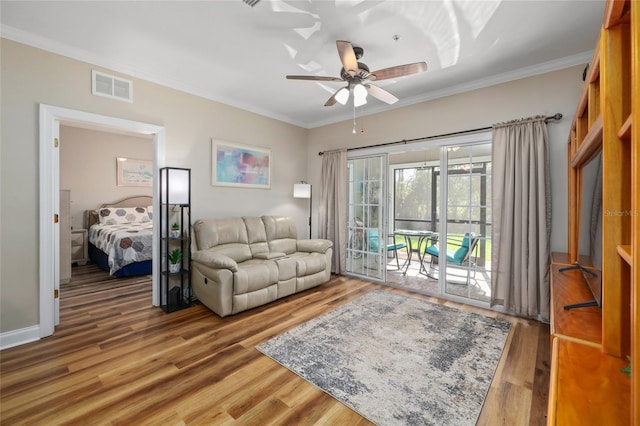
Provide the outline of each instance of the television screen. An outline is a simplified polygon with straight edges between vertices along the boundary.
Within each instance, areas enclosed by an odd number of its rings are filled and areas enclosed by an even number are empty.
[[[601,152],[582,169],[582,202],[580,220],[581,227],[580,234],[580,254],[588,256],[589,262],[580,265],[586,282],[589,287],[598,306],[601,306],[602,296],[602,282],[601,278],[602,262],[602,220],[603,216],[602,205],[602,157]]]

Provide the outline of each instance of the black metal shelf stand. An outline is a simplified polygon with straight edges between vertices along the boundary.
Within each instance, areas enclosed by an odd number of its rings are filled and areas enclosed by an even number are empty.
[[[160,282],[160,304],[163,310],[168,313],[190,307],[192,296],[190,263],[191,253],[191,212],[190,169],[168,167],[160,168],[159,197],[159,221],[160,225],[159,240],[160,261],[158,263]],[[177,263],[172,264],[169,254],[178,249],[180,255]],[[172,224],[178,224],[178,231],[172,229]]]

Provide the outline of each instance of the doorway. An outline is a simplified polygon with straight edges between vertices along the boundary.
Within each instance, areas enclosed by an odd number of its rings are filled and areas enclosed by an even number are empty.
[[[60,129],[59,163],[61,196],[66,198],[65,202],[61,202],[60,212],[61,234],[61,284],[67,283],[79,268],[91,260],[95,261],[96,255],[87,242],[91,236],[89,212],[108,203],[114,203],[127,198],[147,196],[149,201],[144,207],[150,206],[153,197],[151,179],[146,183],[123,184],[119,181],[120,159],[139,160],[151,163],[153,155],[153,147],[150,135],[143,135],[101,130],[61,122]],[[149,223],[148,239],[147,244],[151,244],[151,224]],[[96,261],[103,267],[108,267],[106,260],[101,264],[102,258]],[[147,254],[151,257],[151,246]],[[63,258],[69,258],[66,263]],[[62,292],[61,299],[65,296]]]
[[[154,171],[164,166],[165,140],[165,127],[49,105],[40,104],[39,117],[40,126],[39,143],[40,162],[39,166],[40,174],[40,217],[39,221],[40,231],[39,258],[40,291],[39,304],[39,334],[40,338],[54,334],[55,325],[59,322],[59,292],[60,278],[59,245],[60,233],[57,219],[60,207],[59,202],[60,179],[59,148],[60,124],[87,126],[95,129],[144,135],[151,135],[153,146],[153,155]],[[154,271],[152,278],[152,304],[156,307],[159,303],[158,280]],[[157,218],[153,217],[153,258],[157,257],[157,249],[158,227]],[[153,193],[157,193],[158,183],[158,176],[154,173],[153,184]]]
[[[349,158],[349,201],[347,267],[349,273],[384,282],[389,285],[472,304],[487,307],[490,299],[491,263],[491,133],[479,133],[451,138],[416,143],[411,146],[390,146]],[[379,237],[384,244],[373,244],[372,236]],[[380,162],[387,163],[381,173],[376,169]]]
[[[386,198],[385,193],[386,169],[387,160],[386,155],[376,155],[367,157],[349,159],[347,163],[348,167],[348,202],[347,219],[349,236],[346,253],[346,271],[360,276],[384,281],[386,276],[385,259],[386,255],[383,250],[386,246],[385,223]]]

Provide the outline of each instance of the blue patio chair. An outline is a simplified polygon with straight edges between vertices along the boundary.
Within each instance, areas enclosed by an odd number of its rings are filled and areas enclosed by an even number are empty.
[[[461,241],[458,239],[453,239],[446,242],[447,247],[451,245],[458,246],[458,249],[446,249],[446,260],[450,266],[465,268],[467,271],[467,285],[471,276],[471,271],[473,268],[473,277],[475,280],[475,265],[472,256],[479,239],[476,234],[467,232]],[[436,266],[440,257],[438,242],[426,248],[424,253],[430,255],[429,272],[422,264],[420,272],[424,271],[427,276],[434,278],[430,272],[437,269]]]
[[[396,260],[397,270],[401,269],[400,264],[399,266],[398,250],[404,249],[407,250],[407,243],[396,243],[395,238],[391,236],[394,240],[393,244],[387,244],[386,249],[387,253],[392,252]],[[368,232],[369,251],[374,252],[379,252],[379,231],[376,229],[370,229]],[[405,267],[406,259],[402,266]]]

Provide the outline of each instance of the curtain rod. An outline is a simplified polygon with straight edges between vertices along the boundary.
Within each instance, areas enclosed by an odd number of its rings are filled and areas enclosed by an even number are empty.
[[[487,127],[479,128],[474,129],[466,130],[443,134],[410,139],[404,139],[399,141],[389,142],[365,146],[359,147],[348,148],[347,151],[350,151],[363,149],[374,148],[384,146],[399,144],[404,144],[444,137],[484,131],[493,129],[491,125]],[[554,121],[562,119],[563,115],[559,113],[554,114],[554,115],[546,117],[544,121]],[[317,154],[321,156],[325,153],[322,151]]]

